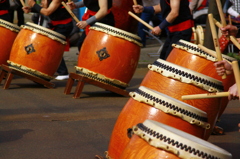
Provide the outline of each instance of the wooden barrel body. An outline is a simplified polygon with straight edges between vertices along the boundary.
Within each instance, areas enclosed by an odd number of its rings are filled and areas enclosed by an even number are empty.
[[[189,104],[207,113],[208,117],[208,121],[212,128],[208,129],[206,134],[205,139],[208,139],[214,126],[215,125],[220,108],[220,99],[218,98],[205,99],[189,100],[182,100],[182,95],[201,94],[215,92],[222,92],[223,90],[222,82],[197,72],[163,60],[159,59],[149,66],[149,70],[150,69],[142,81],[141,85],[165,94],[169,96]]]
[[[222,77],[217,74],[214,64],[217,60],[217,59],[203,51],[198,46],[183,40],[180,40],[178,43],[173,45],[173,49],[170,54],[166,60],[167,61],[195,71],[203,74],[223,82],[222,83],[224,88],[224,91],[228,91],[229,87],[230,87],[235,83],[235,79],[233,74],[229,75],[226,79],[222,79]],[[221,115],[224,111],[229,101],[227,97],[223,97],[222,99],[221,97],[221,109],[219,113],[219,118]],[[223,55],[223,58],[225,58],[231,61],[237,60],[235,59],[225,55]]]
[[[30,74],[37,77],[47,80],[51,80],[54,74],[57,70],[61,61],[64,51],[66,43],[66,37],[56,32],[41,26],[28,22],[22,28],[15,40],[11,51],[9,60],[8,62],[11,67]]]
[[[200,138],[204,138],[206,130],[211,126],[207,122],[207,114],[200,110],[185,103],[153,90],[145,87],[141,86],[134,92],[130,93],[131,97],[126,104],[120,114],[114,127],[111,137],[108,150],[108,156],[117,159],[120,155],[126,146],[129,141],[127,134],[127,130],[138,123],[146,120],[147,119],[152,119],[179,129],[191,134]]]
[[[192,158],[196,159],[211,158],[232,159],[232,154],[221,148],[211,143],[191,135],[187,133],[177,129],[161,123],[151,120],[147,120],[142,123],[138,124],[132,128],[133,136],[121,155],[120,159],[138,159],[142,158],[153,159],[167,159],[165,158],[174,159],[187,159]]]
[[[21,28],[16,25],[8,22],[4,20],[0,19],[0,45],[1,43],[0,48],[0,65],[3,64],[7,65],[7,60],[9,60],[9,58],[13,43],[17,35]]]
[[[140,37],[125,31],[118,29],[114,27],[99,23],[97,23],[91,27],[88,35],[84,41],[83,45],[82,45],[78,59],[78,63],[76,67],[78,73],[84,76],[98,80],[108,84],[116,86],[125,88],[128,84],[132,77],[137,67],[140,54],[140,48],[141,44],[140,42]]]

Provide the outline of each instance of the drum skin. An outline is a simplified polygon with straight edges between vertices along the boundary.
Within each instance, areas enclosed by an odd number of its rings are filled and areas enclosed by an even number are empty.
[[[151,119],[165,124],[176,128],[198,137],[200,138],[204,138],[206,130],[206,129],[203,128],[199,126],[195,125],[183,120],[180,118],[166,113],[161,110],[154,107],[145,103],[137,101],[132,98],[130,98],[119,115],[114,127],[111,137],[108,149],[108,154],[111,158],[118,159],[120,155],[123,151],[130,139],[128,138],[127,134],[127,130],[135,125],[144,121],[147,119]]]
[[[206,131],[206,135],[203,139],[207,140],[209,137],[211,133],[216,122],[217,118],[220,108],[220,98],[205,99],[187,100],[183,100],[180,98],[184,95],[199,94],[209,93],[209,92],[196,86],[189,84],[170,78],[164,76],[154,71],[149,70],[145,77],[140,85],[141,85],[165,94],[171,97],[184,102],[203,111],[207,113],[208,117],[208,123],[210,123],[211,127]]]
[[[173,49],[166,60],[167,61],[175,64],[192,70],[203,74],[218,80],[221,81],[222,81],[224,87],[224,91],[228,91],[228,90],[235,82],[234,74],[228,75],[226,79],[222,79],[222,77],[217,74],[216,69],[214,65],[214,62],[202,57],[187,52],[187,51],[176,48],[173,48]],[[221,100],[221,106],[220,111],[218,116],[220,117],[224,111],[228,103],[229,102],[228,97],[222,97]]]
[[[134,134],[127,145],[120,157],[120,159],[167,159],[180,159],[179,157],[174,154],[170,152],[165,151],[165,150],[154,147],[149,144],[144,140],[138,136]]]
[[[9,29],[5,27],[1,26],[0,27],[0,45],[1,43],[0,48],[0,65],[3,64],[7,65],[7,60],[9,60],[10,53],[12,48],[12,46],[16,37],[17,37],[18,33],[19,32],[13,31],[12,31]]]
[[[54,74],[57,70],[62,58],[64,51],[65,45],[44,35],[40,34],[28,29],[23,28],[21,30],[16,38],[12,48],[9,61],[22,65],[53,77]],[[30,45],[33,45],[35,51],[30,53],[27,53],[26,49],[24,48]]]
[[[98,30],[91,29],[82,46],[80,51],[80,55],[78,57],[78,62],[77,67],[85,68],[95,73],[101,74],[108,78],[116,80],[128,84],[132,77],[137,67],[140,54],[140,46],[134,43],[129,41],[122,38],[117,37]],[[102,54],[109,54],[105,59],[101,59],[97,53],[102,51],[107,53]]]

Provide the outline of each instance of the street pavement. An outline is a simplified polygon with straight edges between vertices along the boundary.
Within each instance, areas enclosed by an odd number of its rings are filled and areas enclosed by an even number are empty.
[[[71,94],[67,95],[63,93],[66,86],[66,80],[62,81],[51,80],[57,86],[52,89],[46,88],[22,77],[15,75],[8,90],[0,89],[0,159],[93,159],[95,155],[104,156],[104,152],[108,150],[108,145],[114,125],[117,119],[119,114],[129,98],[108,91],[90,84],[85,84],[83,91],[78,99],[73,99],[73,93],[76,86],[76,82],[72,89]],[[238,131],[238,124],[240,121],[240,108],[239,101],[230,101],[220,120],[217,125],[224,129],[224,135],[211,135],[208,141],[232,153],[234,159],[240,159],[240,135]],[[130,92],[138,88],[141,82],[148,70],[147,65],[153,63],[158,57],[158,55],[151,57],[149,53],[157,53],[160,47],[158,41],[148,38],[146,47],[141,49],[139,64],[135,73],[126,90]],[[74,67],[77,63],[77,47],[71,47],[69,52],[64,52],[64,58],[68,66],[69,72],[76,72]]]

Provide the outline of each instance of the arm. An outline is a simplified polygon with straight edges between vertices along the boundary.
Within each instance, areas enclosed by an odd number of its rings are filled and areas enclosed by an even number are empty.
[[[232,65],[230,64],[225,60],[221,61],[219,61],[215,63],[214,64],[214,65],[216,69],[217,74],[220,76],[224,75],[222,74],[227,74],[228,75],[232,73],[233,71]]]
[[[156,35],[160,35],[163,29],[170,25],[178,16],[179,15],[180,1],[178,0],[170,0],[170,5],[171,9],[170,13],[167,16],[165,20],[163,20],[163,22],[158,26],[154,27],[154,29],[152,31],[153,34]],[[161,5],[159,9],[161,10]]]
[[[48,16],[52,14],[61,4],[61,0],[54,0],[50,3],[49,7],[45,8],[42,8],[37,4],[36,3],[34,0],[28,0],[28,5],[31,7],[33,8],[31,9],[38,10],[36,11],[46,16]]]
[[[228,91],[230,94],[228,97],[229,100],[234,100],[239,98],[238,93],[237,84],[235,83],[234,85],[230,87]]]

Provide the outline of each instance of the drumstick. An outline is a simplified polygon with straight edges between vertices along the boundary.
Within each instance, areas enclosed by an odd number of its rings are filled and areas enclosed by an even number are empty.
[[[231,36],[230,35],[230,39],[237,48],[240,49],[240,45],[238,41],[235,37]]]
[[[230,93],[228,92],[219,92],[217,93],[211,93],[201,94],[187,95],[183,95],[182,98],[184,100],[199,99],[212,98],[227,97],[228,97]]]
[[[144,21],[140,18],[130,11],[127,13],[132,16],[134,18],[140,22],[144,25],[151,30],[153,30],[153,27]]]
[[[220,0],[216,0],[217,5],[220,17],[221,21],[223,27],[226,26],[226,22],[224,14],[222,9],[222,5]]]
[[[213,18],[215,25],[219,27],[219,28],[223,27],[221,23],[219,22],[214,18]]]
[[[137,5],[137,0],[133,0],[134,5]]]
[[[75,15],[63,1],[62,4],[69,13],[77,23],[80,22],[79,20]]]
[[[222,61],[222,55],[220,50],[219,43],[216,30],[214,23],[213,16],[212,14],[208,14],[209,21],[212,34],[214,46],[215,46],[215,50],[217,54],[217,59],[218,61]],[[225,73],[222,77],[222,79],[225,79],[226,78],[226,74]]]
[[[22,0],[20,0],[21,3],[23,7],[26,7],[25,2]]]
[[[210,55],[216,58],[217,58],[216,52],[212,50],[207,48],[204,46],[200,44],[198,44],[198,47]],[[222,59],[226,60],[229,64],[233,64],[231,62],[224,58]]]
[[[232,22],[231,15],[228,15],[229,25],[232,25]]]
[[[240,98],[240,77],[239,66],[237,61],[233,61],[232,64],[234,74],[235,78],[236,86],[237,84],[238,95]]]

